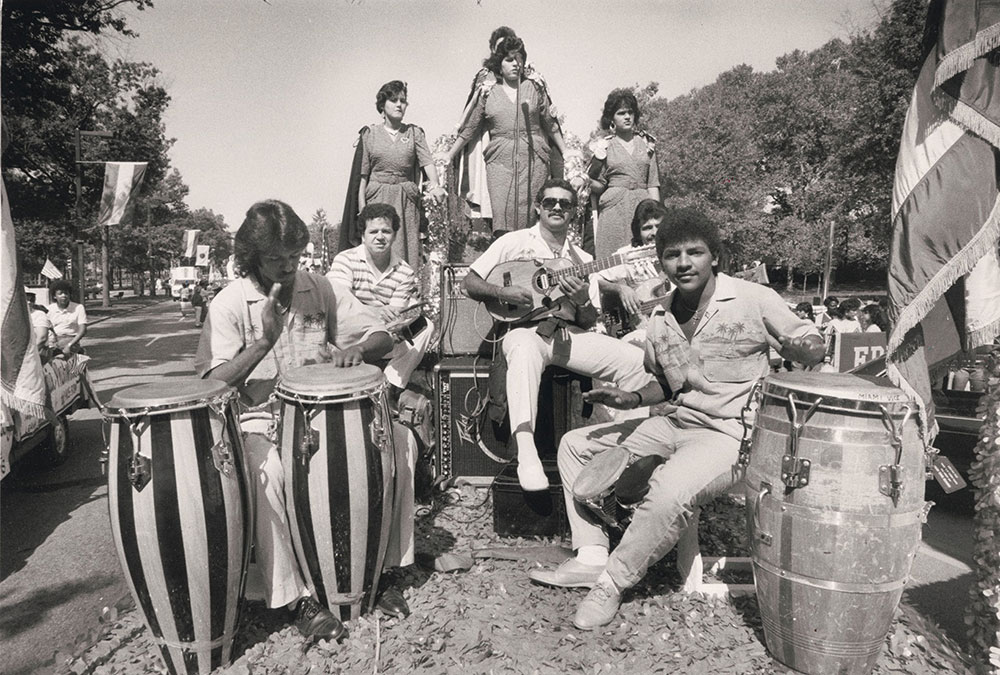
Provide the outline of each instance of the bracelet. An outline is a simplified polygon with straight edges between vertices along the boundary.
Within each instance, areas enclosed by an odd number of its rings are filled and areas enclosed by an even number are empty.
[[[636,408],[641,407],[643,404],[643,398],[641,392],[637,391],[633,392],[631,393],[633,393],[638,397],[638,401],[636,405],[633,407]]]

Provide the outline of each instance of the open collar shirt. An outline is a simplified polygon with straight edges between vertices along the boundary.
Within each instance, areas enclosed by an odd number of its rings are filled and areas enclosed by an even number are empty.
[[[689,343],[670,309],[675,291],[671,291],[650,319],[645,350],[645,368],[673,392],[673,398],[667,407],[667,414],[683,426],[713,428],[739,439],[743,433],[740,413],[756,381],[769,372],[769,347],[778,348],[780,336],[799,337],[820,334],[811,322],[798,318],[776,292],[765,286],[737,279],[721,273],[716,277],[716,289]]]
[[[80,326],[87,325],[87,317],[85,309],[82,304],[77,303],[70,301],[65,310],[60,309],[57,303],[54,302],[48,306],[48,317],[57,335],[61,337],[74,337],[80,332]]]
[[[361,302],[370,306],[389,306],[397,308],[408,307],[418,296],[415,272],[411,266],[393,251],[388,265],[385,271],[380,271],[371,259],[365,246],[362,244],[354,248],[341,252],[336,256],[326,277],[330,280],[348,287]]]

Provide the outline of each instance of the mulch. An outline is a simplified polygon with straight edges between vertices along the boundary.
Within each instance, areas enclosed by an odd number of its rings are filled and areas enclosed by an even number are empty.
[[[252,604],[247,606],[235,645],[233,664],[215,672],[229,675],[331,673],[716,673],[784,673],[791,672],[767,654],[756,600],[752,595],[715,599],[681,593],[673,552],[651,569],[643,582],[625,595],[623,606],[613,623],[598,632],[577,631],[570,619],[585,590],[560,590],[531,585],[526,574],[534,566],[557,562],[565,553],[562,540],[496,537],[487,489],[465,485],[439,493],[417,518],[417,562],[401,578],[412,613],[407,619],[388,618],[377,611],[349,624],[350,636],[338,642],[309,642],[287,623],[287,613]],[[83,652],[59,655],[55,670],[62,673],[130,674],[167,672],[140,617],[134,609],[106,613],[104,634]],[[971,673],[960,648],[905,602],[900,606],[874,673]],[[725,498],[705,508],[701,516],[700,542],[704,555],[742,555],[746,551],[744,507],[737,498]],[[443,556],[473,557],[469,571],[444,572],[433,569]],[[480,557],[484,548],[503,557]]]

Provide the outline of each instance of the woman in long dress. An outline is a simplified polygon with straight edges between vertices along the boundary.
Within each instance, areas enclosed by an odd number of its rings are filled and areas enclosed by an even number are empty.
[[[450,164],[466,144],[483,131],[489,132],[489,142],[484,149],[488,189],[495,234],[531,226],[530,208],[534,195],[548,176],[553,145],[559,153],[565,153],[565,146],[544,81],[535,74],[525,69],[526,51],[522,41],[515,36],[503,36],[498,39],[489,58],[483,63],[493,76],[483,78],[474,94],[472,105],[458,132],[458,137],[444,158]]]
[[[597,221],[595,227],[595,252],[597,259],[609,256],[629,240],[630,224],[638,204],[645,199],[659,200],[659,178],[653,137],[638,129],[640,113],[635,95],[627,89],[615,89],[607,97],[601,117],[601,127],[611,133],[591,144],[593,155],[588,172],[591,179],[592,195],[599,195]]]
[[[393,252],[416,269],[421,263],[420,233],[421,213],[421,193],[418,185],[419,173],[422,168],[432,186],[430,193],[437,201],[443,199],[445,192],[438,184],[438,176],[423,128],[402,122],[408,105],[406,84],[398,79],[382,85],[376,96],[376,109],[383,117],[382,122],[369,125],[361,129],[342,227],[340,250],[360,245],[361,238],[356,221],[358,213],[369,203],[386,203],[392,205],[400,216],[401,227],[393,245]]]

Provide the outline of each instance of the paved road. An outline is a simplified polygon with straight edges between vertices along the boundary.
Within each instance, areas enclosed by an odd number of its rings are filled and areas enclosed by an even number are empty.
[[[70,418],[71,458],[62,467],[44,472],[26,465],[3,480],[0,494],[0,670],[5,675],[36,672],[59,651],[69,651],[76,641],[99,627],[102,610],[129,599],[111,538],[107,507],[107,492],[99,461],[103,445],[100,416],[96,410],[80,410]],[[176,303],[165,301],[105,319],[92,326],[85,341],[91,360],[91,376],[101,399],[107,402],[113,393],[130,385],[146,383],[158,377],[190,376],[198,332],[191,319],[181,322]]]

